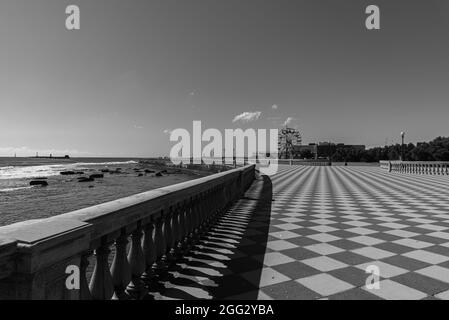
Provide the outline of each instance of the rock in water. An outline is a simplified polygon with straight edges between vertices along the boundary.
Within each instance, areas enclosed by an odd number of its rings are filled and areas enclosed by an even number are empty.
[[[30,186],[39,186],[37,185],[44,186],[48,186],[48,182],[43,180],[34,180],[30,182]]]
[[[88,177],[90,178],[84,177],[80,177],[82,178],[78,178],[78,182],[93,182],[94,180],[95,179]]]
[[[105,176],[102,174],[93,174],[89,176],[89,178],[94,179],[98,178],[102,178]]]
[[[73,175],[76,173],[73,171],[63,171],[59,173],[62,175]]]

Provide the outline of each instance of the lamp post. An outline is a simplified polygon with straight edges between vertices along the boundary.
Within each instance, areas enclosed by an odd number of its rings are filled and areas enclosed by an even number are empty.
[[[405,132],[401,132],[401,159],[399,160],[404,161],[404,142]]]

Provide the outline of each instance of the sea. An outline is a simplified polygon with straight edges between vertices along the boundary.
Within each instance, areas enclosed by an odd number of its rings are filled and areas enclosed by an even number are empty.
[[[183,173],[165,174],[159,177],[152,173],[145,173],[143,168],[149,168],[147,164],[141,164],[141,158],[82,158],[60,159],[40,158],[0,157],[0,226],[6,225],[26,220],[44,218],[76,210],[169,185],[191,180],[197,177],[191,174]],[[95,173],[102,173],[102,170],[114,171],[114,173],[104,172],[104,178],[100,178],[90,182],[79,182],[78,177],[86,177]],[[32,180],[47,181],[48,186],[30,186]],[[84,172],[84,174],[66,175],[60,175],[62,171]],[[116,173],[118,168],[120,173]]]

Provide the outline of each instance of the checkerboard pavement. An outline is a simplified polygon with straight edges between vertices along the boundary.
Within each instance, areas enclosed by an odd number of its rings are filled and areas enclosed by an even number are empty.
[[[176,269],[170,272],[170,279],[162,283],[164,291],[152,293],[156,299],[439,299],[449,299],[449,179],[445,176],[428,176],[388,173],[376,167],[329,167],[281,166],[277,174],[269,178],[263,176],[257,180],[243,198],[236,203],[201,240],[191,253],[176,265]],[[380,273],[379,289],[367,289],[366,284],[368,276],[367,267],[375,265]]]

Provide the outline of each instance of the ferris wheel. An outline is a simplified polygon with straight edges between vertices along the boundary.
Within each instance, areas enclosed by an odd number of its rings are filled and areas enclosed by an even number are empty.
[[[300,132],[296,129],[290,128],[285,127],[280,130],[279,135],[279,144],[278,148],[279,150],[280,158],[283,158],[288,159],[293,157],[294,147],[294,146],[302,144],[301,143],[301,136]]]

